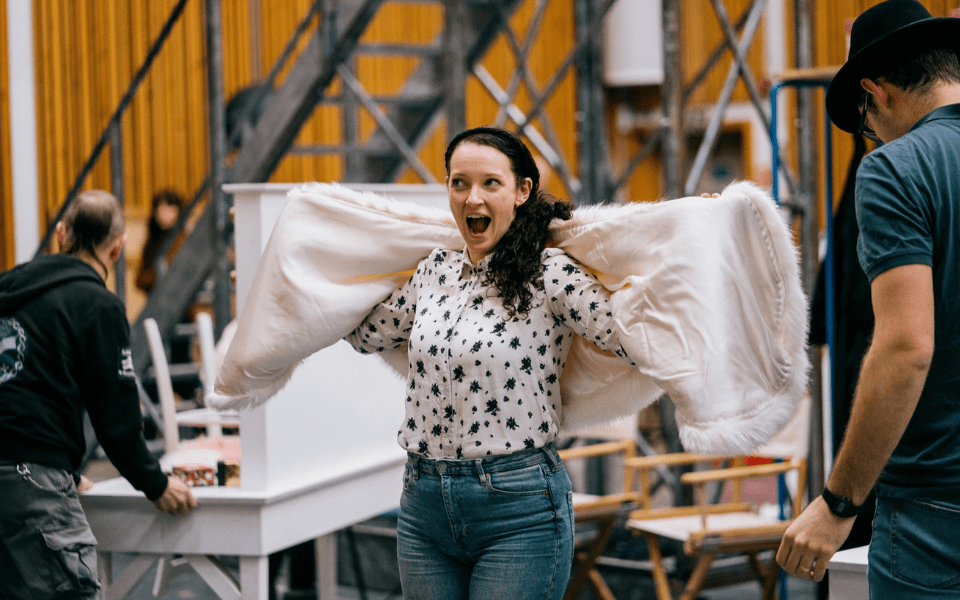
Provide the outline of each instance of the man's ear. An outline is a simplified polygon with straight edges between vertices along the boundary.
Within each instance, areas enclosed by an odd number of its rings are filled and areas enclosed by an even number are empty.
[[[56,223],[55,229],[56,237],[58,245],[62,248],[64,244],[66,231],[64,223],[60,221]]]
[[[111,247],[109,257],[111,262],[114,262],[119,259],[120,254],[128,238],[127,234],[125,232],[117,239]]]
[[[886,107],[888,104],[888,96],[883,86],[883,81],[880,86],[876,81],[866,78],[861,78],[860,83],[862,88],[868,92],[874,95],[876,101]]]

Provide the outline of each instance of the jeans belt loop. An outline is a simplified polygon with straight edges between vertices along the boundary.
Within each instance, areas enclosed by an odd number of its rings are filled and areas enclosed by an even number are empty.
[[[419,468],[420,458],[417,454],[412,454],[410,462],[411,462],[411,473],[414,479],[417,480],[419,479]]]
[[[540,448],[546,456],[551,466],[551,471],[555,471],[559,470],[560,464],[558,457],[554,455],[553,447],[552,444],[548,444]]]
[[[485,485],[486,481],[486,476],[483,469],[482,464],[482,459],[477,458],[479,459],[475,459],[475,463],[479,479],[480,485]]]

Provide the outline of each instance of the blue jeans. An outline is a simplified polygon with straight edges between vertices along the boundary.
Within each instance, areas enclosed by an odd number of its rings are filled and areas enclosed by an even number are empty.
[[[573,523],[571,483],[562,463],[552,447],[478,460],[430,460],[411,454],[407,463],[398,524],[398,555],[403,595],[406,600],[443,600],[562,599],[570,573],[573,551]]]
[[[868,560],[868,574],[871,600],[910,600],[923,598],[960,599],[960,506],[943,503],[891,498],[878,495]]]
[[[0,599],[19,599],[94,598],[99,587],[95,546],[96,542],[81,507],[72,475],[64,471],[32,463],[14,463],[10,461],[0,461]]]

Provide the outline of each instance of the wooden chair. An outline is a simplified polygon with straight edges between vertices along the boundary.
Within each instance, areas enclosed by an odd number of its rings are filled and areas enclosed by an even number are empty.
[[[780,570],[773,557],[767,565],[762,564],[760,553],[778,548],[784,532],[792,520],[799,515],[805,487],[806,463],[805,458],[791,458],[781,462],[747,465],[744,456],[724,459],[714,456],[678,453],[627,459],[627,467],[637,471],[640,486],[639,509],[632,512],[626,526],[646,538],[658,600],[672,600],[670,578],[665,567],[660,543],[663,538],[682,542],[683,552],[695,562],[691,573],[680,596],[681,600],[693,600],[697,596],[716,557],[722,554],[746,554],[761,586],[764,600],[774,598]],[[744,481],[770,477],[778,490],[780,476],[791,471],[797,472],[797,483],[791,499],[791,516],[784,520],[763,514],[744,498]],[[653,509],[650,491],[650,472],[659,467],[690,466],[707,463],[710,469],[684,473],[681,477],[682,484],[693,486],[695,505]]]
[[[594,495],[575,492],[573,496],[574,519],[578,527],[588,525],[597,531],[584,541],[578,540],[574,555],[573,571],[563,600],[576,600],[585,585],[589,584],[596,596],[601,600],[616,600],[611,591],[596,568],[596,562],[606,548],[617,525],[630,509],[638,506],[639,494],[634,490],[633,469],[625,469],[622,492],[604,495]],[[558,452],[565,464],[584,459],[620,455],[625,461],[637,455],[636,443],[631,438],[618,441],[606,442],[583,446],[572,447]]]

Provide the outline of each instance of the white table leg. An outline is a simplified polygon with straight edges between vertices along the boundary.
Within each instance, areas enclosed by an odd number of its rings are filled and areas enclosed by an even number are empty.
[[[268,556],[240,556],[240,592],[242,600],[268,600],[269,575]]]
[[[336,600],[338,596],[337,587],[337,533],[331,533],[315,540],[315,551],[317,559],[317,584],[318,600]]]
[[[102,585],[101,596],[103,600],[120,600],[126,597],[149,570],[154,567],[159,557],[158,555],[145,554],[137,555],[116,578],[112,578],[112,567],[109,563],[109,553],[100,553],[97,563],[104,562],[103,566],[98,566]]]
[[[242,596],[241,587],[237,581],[223,566],[216,558],[203,555],[191,555],[185,560],[222,600],[240,600]]]

